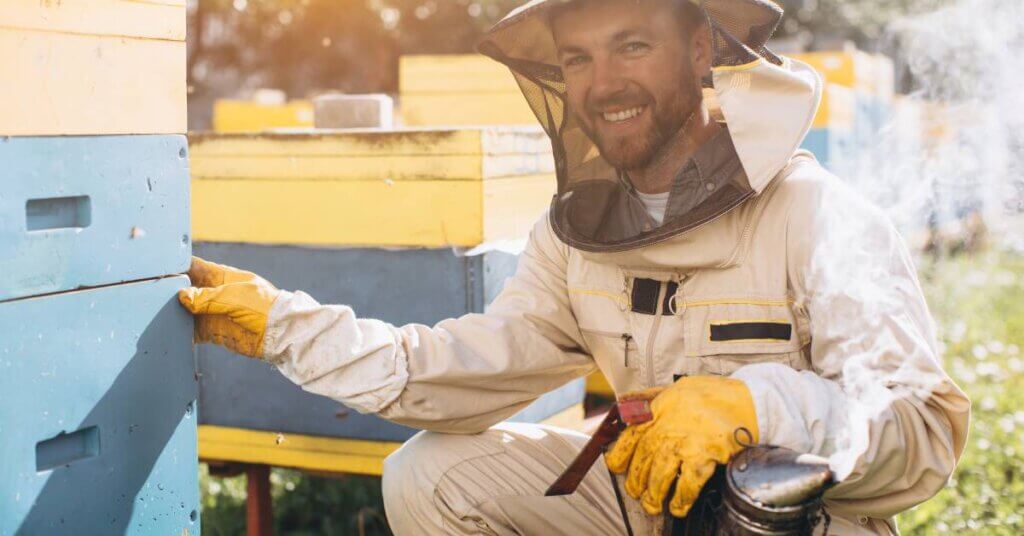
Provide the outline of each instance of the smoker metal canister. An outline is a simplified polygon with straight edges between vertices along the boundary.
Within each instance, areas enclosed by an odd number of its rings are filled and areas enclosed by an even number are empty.
[[[825,459],[800,454],[785,448],[766,446],[754,446],[744,450],[729,463],[718,524],[717,534],[728,535],[786,536],[810,534],[821,519],[823,512],[822,495],[835,481]]]

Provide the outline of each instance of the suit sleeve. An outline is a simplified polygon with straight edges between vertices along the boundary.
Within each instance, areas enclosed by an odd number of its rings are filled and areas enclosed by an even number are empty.
[[[827,457],[841,483],[826,495],[827,504],[835,513],[886,518],[922,502],[939,492],[949,479],[965,446],[970,410],[969,400],[944,371],[939,361],[934,327],[909,254],[899,234],[882,212],[815,166],[791,179],[791,205],[787,233],[789,276],[798,307],[804,307],[811,321],[811,359],[814,370],[800,372],[777,364],[754,365],[738,370],[734,376],[746,382],[754,397],[762,441]]]
[[[283,293],[271,309],[264,346],[266,359],[275,364],[284,375],[307,391],[335,399],[361,412],[378,414],[383,418],[417,428],[456,433],[477,433],[523,409],[539,396],[593,370],[593,360],[580,349],[582,339],[569,304],[566,282],[568,249],[556,239],[546,217],[536,224],[513,276],[484,314],[470,314],[429,326],[417,324],[395,326],[379,320],[358,318],[349,306],[320,304],[303,292]]]

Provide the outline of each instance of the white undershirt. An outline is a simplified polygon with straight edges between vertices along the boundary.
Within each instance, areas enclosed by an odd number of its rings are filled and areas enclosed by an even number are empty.
[[[637,191],[636,193],[651,217],[660,225],[663,223],[668,202],[670,192],[654,194],[647,194]]]

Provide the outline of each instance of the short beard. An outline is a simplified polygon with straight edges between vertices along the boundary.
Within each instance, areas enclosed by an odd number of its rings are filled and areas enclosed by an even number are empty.
[[[646,168],[659,155],[686,124],[690,117],[697,112],[702,102],[702,93],[698,87],[690,87],[680,90],[679,97],[664,103],[664,108],[656,107],[654,102],[649,104],[654,126],[642,136],[618,140],[604,140],[596,129],[591,129],[582,120],[580,123],[584,131],[597,146],[604,160],[617,169],[626,171]]]

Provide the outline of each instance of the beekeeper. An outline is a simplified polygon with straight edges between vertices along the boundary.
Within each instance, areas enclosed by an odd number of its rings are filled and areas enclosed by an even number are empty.
[[[809,153],[798,150],[819,106],[821,81],[809,66],[771,53],[765,46],[783,14],[770,0],[535,0],[513,12],[488,33],[479,51],[509,66],[553,144],[559,188],[548,213],[535,225],[514,277],[486,312],[425,325],[398,326],[357,316],[349,306],[320,304],[306,293],[281,291],[254,274],[197,260],[191,272],[194,284],[179,299],[196,317],[196,337],[272,363],[302,388],[380,417],[424,430],[386,460],[383,485],[388,518],[397,534],[623,534],[626,528],[607,469],[595,465],[575,495],[545,498],[542,493],[588,440],[584,435],[541,425],[498,424],[549,390],[600,368],[618,394],[663,386],[653,405],[655,421],[628,429],[604,460],[610,470],[625,474],[626,502],[652,516],[661,513],[666,500],[672,515],[685,516],[714,467],[740,450],[734,430],[745,427],[755,440],[825,457],[842,482],[825,496],[833,534],[888,534],[896,531],[892,516],[933,496],[945,485],[965,445],[970,403],[939,365],[933,324],[906,248],[886,217],[822,168]]]

